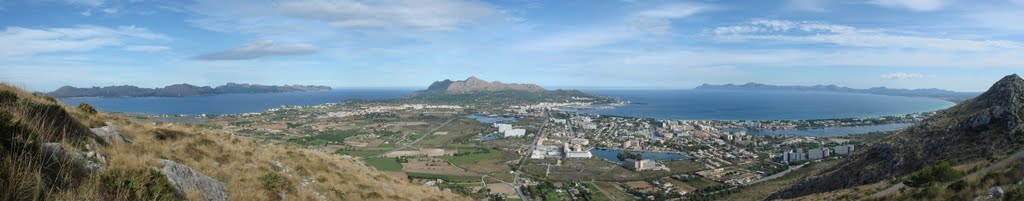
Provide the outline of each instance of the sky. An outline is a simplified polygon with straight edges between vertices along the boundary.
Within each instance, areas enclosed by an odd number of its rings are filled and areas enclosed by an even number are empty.
[[[267,84],[311,84],[347,88],[424,88],[434,80],[477,78],[518,83],[535,83],[550,88],[689,89],[704,83],[718,84],[755,82],[784,85],[833,84],[852,87],[937,88],[961,91],[983,91],[1002,76],[1024,70],[1024,0],[843,0],[722,1],[570,0],[547,1],[529,0],[478,1],[456,0],[208,0],[186,1],[120,0],[0,0],[0,81],[35,91],[50,91],[65,85],[81,87],[119,85],[158,87],[172,84],[219,85],[229,82]]]

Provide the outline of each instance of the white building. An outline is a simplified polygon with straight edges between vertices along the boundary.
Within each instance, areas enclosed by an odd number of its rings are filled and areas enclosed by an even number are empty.
[[[848,155],[854,151],[854,145],[839,145],[832,148],[834,149],[836,154],[841,155]]]
[[[504,132],[504,137],[520,137],[525,136],[526,132],[526,130],[524,129],[512,129]]]
[[[656,164],[655,161],[648,159],[638,160],[630,159],[626,159],[626,164],[629,165],[636,171],[650,170],[656,168]]]
[[[494,127],[498,128],[498,132],[500,133],[504,133],[509,130],[512,130],[512,125],[510,124],[496,123],[495,122]]]
[[[786,152],[782,154],[782,162],[788,163],[791,162],[796,162],[806,160],[806,155],[802,150],[798,149],[796,150],[791,150]]]
[[[829,154],[830,150],[827,148],[817,148],[813,149],[810,149],[808,152],[808,159],[813,160],[824,158],[829,156]]]
[[[592,157],[592,153],[591,155],[590,150],[591,149],[585,148],[580,144],[576,144],[564,143],[563,145],[563,149],[566,158],[571,158],[569,159],[578,158],[583,158],[583,159]]]

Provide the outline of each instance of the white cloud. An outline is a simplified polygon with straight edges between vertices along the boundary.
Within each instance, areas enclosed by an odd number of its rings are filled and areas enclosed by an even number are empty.
[[[700,4],[680,3],[675,4],[661,5],[654,9],[640,11],[635,13],[632,15],[633,25],[642,30],[661,36],[665,36],[672,33],[672,21],[675,20],[684,18],[714,9],[714,7],[712,6]]]
[[[1013,49],[1022,47],[1019,43],[1000,40],[978,40],[942,38],[890,33],[890,31],[879,29],[862,29],[850,26],[831,24],[819,22],[797,22],[778,20],[755,20],[747,24],[731,26],[716,27],[710,31],[714,38],[723,41],[740,42],[753,40],[827,44],[857,47],[888,48],[904,48],[942,50],[971,51],[986,51],[1000,49]]]
[[[919,73],[918,73],[893,72],[895,73],[891,73],[883,74],[880,77],[884,79],[897,80],[906,80],[917,79],[934,77],[934,75],[927,75]]]
[[[890,8],[898,8],[907,9],[915,11],[934,11],[942,9],[947,6],[951,4],[954,0],[871,0],[867,2],[873,4],[880,6]]]
[[[165,35],[154,33],[146,29],[132,26],[123,26],[112,28],[88,25],[66,28],[49,28],[37,29],[18,27],[8,27],[0,33],[0,56],[29,56],[44,53],[48,53],[91,50],[104,47],[121,46],[136,42],[166,41],[171,39]]]
[[[281,44],[266,40],[262,40],[258,41],[254,41],[229,50],[205,54],[194,57],[194,59],[201,60],[241,60],[254,59],[262,57],[279,56],[302,55],[312,54],[320,50],[316,47],[308,44]]]
[[[528,41],[520,45],[519,49],[530,51],[564,51],[598,47],[613,44],[632,39],[642,36],[642,34],[625,28],[609,28],[603,27],[601,28],[592,28],[569,31],[547,35],[541,38]]]
[[[376,1],[350,0],[297,0],[277,2],[260,2],[225,0],[202,0],[186,8],[197,16],[189,21],[196,26],[210,30],[226,32],[242,31],[247,32],[271,32],[282,29],[306,29],[305,27],[348,29],[377,29],[446,30],[457,29],[462,26],[493,19],[503,19],[500,11],[487,4],[475,1],[453,0],[398,0]]]

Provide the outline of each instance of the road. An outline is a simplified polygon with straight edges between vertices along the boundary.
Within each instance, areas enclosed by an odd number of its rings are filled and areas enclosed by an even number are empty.
[[[784,176],[789,173],[795,170],[802,168],[805,164],[800,164],[802,165],[792,166],[788,169],[778,173],[765,177],[762,178],[746,184],[744,185],[751,185],[762,182],[778,178]]]
[[[539,131],[535,136],[533,141],[529,146],[528,152],[524,154],[521,157],[519,161],[519,165],[514,174],[513,186],[523,201],[529,201],[529,199],[522,191],[520,187],[519,189],[520,183],[520,176],[523,168],[525,164],[526,158],[527,156],[532,154],[532,152],[536,147],[537,142],[543,135],[545,126],[547,125],[550,119],[549,117],[549,113],[545,110],[544,120]]]
[[[417,143],[422,140],[428,136],[432,135],[435,132],[441,128],[442,128],[457,118],[452,118],[450,119],[439,126],[432,129],[425,134],[411,142],[384,152],[381,154],[373,156],[374,157],[382,157],[388,153],[398,150],[402,149],[407,148]]]

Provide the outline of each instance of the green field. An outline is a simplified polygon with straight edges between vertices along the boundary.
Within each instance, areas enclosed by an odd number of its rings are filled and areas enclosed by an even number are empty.
[[[455,156],[451,156],[445,157],[449,162],[455,165],[461,166],[475,163],[481,160],[489,159],[494,158],[501,158],[501,151],[489,149],[459,149],[459,153],[469,153],[467,154],[456,154]]]
[[[410,178],[417,179],[440,179],[453,182],[468,182],[479,181],[479,177],[467,176],[440,175],[440,174],[419,173],[411,172],[406,173]]]
[[[386,151],[382,150],[339,150],[335,152],[336,154],[351,155],[349,156],[366,157],[373,156],[382,154]]]
[[[402,167],[400,163],[395,159],[393,158],[368,158],[366,159],[365,159],[367,164],[373,167],[374,167],[380,171],[402,171]]]

